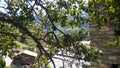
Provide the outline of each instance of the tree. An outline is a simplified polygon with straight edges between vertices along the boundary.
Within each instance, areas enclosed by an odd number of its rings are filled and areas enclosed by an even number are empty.
[[[96,1],[98,0],[90,0],[89,9],[90,12],[89,13],[91,14],[91,18],[94,19],[90,21],[95,21],[99,23],[100,26],[106,23],[110,23],[112,26],[113,24],[113,26],[115,30],[119,30],[120,29],[119,25],[120,26],[119,20],[120,22],[120,15],[119,17],[120,12],[119,14],[120,6],[119,5],[120,1],[114,0],[105,0],[107,1],[101,0]]]
[[[116,45],[120,44],[119,41],[120,43],[120,36],[119,38],[120,34],[120,15],[119,17],[120,11],[119,13],[120,9],[120,4],[119,6],[120,2],[120,1],[116,0],[90,0],[89,6],[90,20],[90,21],[95,22],[97,23],[99,27],[106,24],[110,24],[113,28],[115,33],[116,38],[114,42],[111,44],[116,44]]]
[[[87,13],[87,5],[85,5],[85,2],[81,0],[57,0],[53,1],[45,0],[4,0],[6,5],[7,6],[2,6],[1,9],[3,9],[0,13],[0,45],[1,43],[0,50],[2,51],[1,54],[2,56],[12,52],[12,49],[17,47],[15,43],[16,39],[18,41],[20,41],[19,38],[25,39],[31,39],[37,45],[32,45],[37,47],[39,51],[38,54],[38,62],[40,66],[42,66],[48,63],[48,59],[49,60],[53,63],[54,67],[55,68],[55,65],[53,60],[52,59],[53,56],[63,49],[67,52],[69,52],[73,53],[73,56],[71,56],[77,60],[94,61],[102,54],[97,49],[90,47],[92,48],[90,48],[86,46],[81,43],[80,42],[84,40],[88,34],[88,32],[85,32],[83,28],[80,28],[82,24],[86,23],[87,22],[87,18],[83,16],[86,11]],[[75,27],[79,28],[75,30],[69,32],[67,29],[71,29]],[[64,29],[57,28],[59,27],[62,26],[60,27]],[[81,57],[83,55],[86,57]],[[26,44],[28,43],[23,42]]]

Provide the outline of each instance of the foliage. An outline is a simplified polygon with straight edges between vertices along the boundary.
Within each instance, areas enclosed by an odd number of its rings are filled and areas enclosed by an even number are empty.
[[[5,62],[4,58],[0,58],[0,68],[5,68]]]
[[[52,57],[62,49],[64,49],[69,52],[72,51],[71,53],[75,55],[73,57],[77,59],[75,60],[80,60],[82,59],[86,61],[96,61],[100,54],[99,51],[94,48],[89,48],[84,45],[84,47],[81,43],[80,45],[79,42],[84,40],[89,33],[88,32],[84,32],[84,29],[81,29],[81,26],[88,21],[86,17],[84,17],[84,13],[88,12],[87,11],[87,5],[85,5],[85,2],[81,0],[57,0],[53,1],[45,0],[5,0],[6,6],[0,7],[4,9],[4,13],[2,10],[0,13],[0,36],[1,34],[0,42],[1,46],[0,49],[2,52],[1,56],[2,55],[6,55],[8,53],[6,52],[11,53],[12,51],[12,49],[17,47],[15,41],[18,41],[25,44],[37,47],[38,51],[39,49],[38,56],[38,62],[41,65],[47,64],[49,59],[53,64],[55,68],[55,65],[53,59],[52,61]],[[71,28],[76,27],[80,29],[70,31],[70,32],[66,30],[69,29],[73,29]],[[29,40],[27,39],[33,40],[33,45],[30,44],[32,44],[31,42],[27,42],[26,39]],[[84,58],[80,58],[82,52],[85,56]]]
[[[114,30],[116,38],[115,39],[113,42],[109,42],[106,44],[111,45],[119,45],[119,41],[120,31],[120,15],[119,17],[120,11],[119,13],[120,9],[120,4],[119,6],[120,2],[119,0],[104,0],[106,1],[102,0],[91,0],[89,6],[89,11],[91,18],[90,16],[90,21],[98,23],[99,28],[101,25],[110,24],[110,26],[114,28],[113,30]]]
[[[12,68],[10,66],[6,66],[5,68]]]
[[[110,23],[111,25],[112,26],[113,26],[115,30],[119,30],[120,28],[120,15],[119,17],[120,11],[119,13],[120,9],[120,4],[119,6],[120,2],[120,1],[116,0],[104,0],[106,1],[102,0],[91,0],[89,6],[89,11],[91,12],[89,12],[91,16],[91,19],[94,19],[90,21],[93,21],[99,23],[99,27],[100,26],[106,23]]]
[[[120,36],[117,36],[114,41],[109,41],[108,40],[107,45],[110,46],[120,45]]]

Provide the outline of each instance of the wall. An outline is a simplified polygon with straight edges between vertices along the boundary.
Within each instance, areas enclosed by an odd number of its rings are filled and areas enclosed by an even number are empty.
[[[120,47],[120,46],[116,45],[108,46],[107,43],[109,41],[113,41],[115,38],[113,27],[108,24],[105,24],[105,25],[101,27],[101,29],[98,28],[97,24],[93,23],[90,23],[90,30],[91,44],[89,45],[96,47],[97,47],[103,51],[103,55],[100,59],[100,60],[102,63],[102,64],[98,66],[96,65],[95,64],[93,68],[111,68],[112,64],[118,64],[119,66],[120,62],[120,49],[119,51]]]

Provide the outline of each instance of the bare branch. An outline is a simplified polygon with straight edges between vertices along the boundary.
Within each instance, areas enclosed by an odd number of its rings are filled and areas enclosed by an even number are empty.
[[[30,14],[33,10],[34,12],[39,19],[39,16],[34,9],[35,4],[36,6],[36,0],[35,3],[34,2],[33,6],[28,2],[30,1],[27,1],[28,3],[31,7]]]
[[[47,32],[44,37],[44,40],[49,34],[53,34],[53,32]]]

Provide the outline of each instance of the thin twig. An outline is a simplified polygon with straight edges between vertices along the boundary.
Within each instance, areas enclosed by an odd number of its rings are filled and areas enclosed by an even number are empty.
[[[43,39],[45,39],[49,34],[53,34],[53,31],[49,32],[47,32],[44,37]]]
[[[40,18],[36,11],[35,12],[34,7],[36,4],[36,0],[35,0],[35,4],[34,2],[33,7],[29,2],[28,0],[28,4],[31,6],[30,10],[31,8],[30,13],[32,13],[32,10],[38,18]]]

